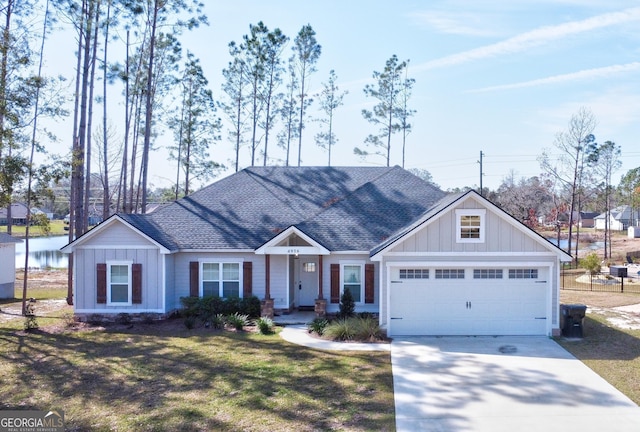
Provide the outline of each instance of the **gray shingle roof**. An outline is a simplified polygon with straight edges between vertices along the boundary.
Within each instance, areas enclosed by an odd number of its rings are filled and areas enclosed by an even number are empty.
[[[170,250],[245,249],[256,249],[290,226],[295,226],[332,251],[368,251],[423,214],[446,194],[400,167],[251,167],[216,182],[187,197],[147,215],[119,215],[126,221]]]
[[[24,241],[22,240],[14,237],[6,233],[0,233],[0,244],[13,243],[21,243]]]

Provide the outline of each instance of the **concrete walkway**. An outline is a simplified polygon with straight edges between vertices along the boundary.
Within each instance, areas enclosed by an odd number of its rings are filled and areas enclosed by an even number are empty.
[[[462,431],[513,432],[561,431],[592,432],[640,431],[640,408],[620,392],[552,340],[545,337],[408,337],[394,339],[391,348],[397,431]]]
[[[288,325],[283,328],[280,335],[283,339],[289,342],[300,345],[316,349],[329,350],[356,351],[390,351],[390,344],[386,343],[367,343],[345,342],[336,342],[313,337],[309,334],[305,325]]]

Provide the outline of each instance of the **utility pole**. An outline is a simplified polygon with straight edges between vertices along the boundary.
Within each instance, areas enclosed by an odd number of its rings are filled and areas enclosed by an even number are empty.
[[[483,153],[484,152],[480,151],[480,157],[478,162],[480,167],[480,188],[479,192],[482,197],[483,195]]]

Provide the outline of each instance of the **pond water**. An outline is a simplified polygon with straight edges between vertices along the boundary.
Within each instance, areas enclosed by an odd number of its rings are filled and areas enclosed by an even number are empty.
[[[68,236],[51,236],[53,237],[33,238],[29,240],[29,262],[28,264],[30,268],[68,268],[68,263],[67,254],[60,252],[60,248],[68,244]],[[25,242],[16,244],[16,253],[15,268],[24,268],[25,254]]]
[[[600,241],[596,242],[594,242],[589,244],[587,247],[582,249],[583,250],[596,250],[604,248],[604,242]],[[566,249],[568,245],[568,239],[564,238],[566,239],[560,239],[559,247],[563,250],[567,250]],[[552,244],[557,245],[558,245],[558,241],[557,238],[547,238]],[[576,248],[575,247],[575,243],[572,244],[572,249]]]

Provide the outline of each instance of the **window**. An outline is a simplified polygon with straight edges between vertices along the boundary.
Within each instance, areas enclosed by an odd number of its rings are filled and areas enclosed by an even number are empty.
[[[435,269],[435,279],[464,279],[465,273],[464,269]]]
[[[355,303],[363,303],[363,272],[364,266],[359,264],[346,264],[342,266],[342,292],[349,290]]]
[[[538,279],[538,269],[509,269],[509,279]]]
[[[132,305],[131,263],[129,262],[107,262],[107,304],[120,305]]]
[[[474,269],[474,276],[473,274],[474,279],[503,279],[503,269]]]
[[[486,211],[483,209],[458,209],[456,212],[457,238],[457,242],[461,243],[466,242],[484,242],[484,220]]]
[[[429,269],[399,269],[399,279],[429,279]]]
[[[202,279],[201,296],[205,297],[209,296],[226,298],[237,297],[241,297],[240,284],[240,263],[233,263],[203,262],[201,271],[202,273]]]
[[[303,263],[303,271],[308,273],[312,273],[316,271],[316,263],[314,262],[307,262]]]

